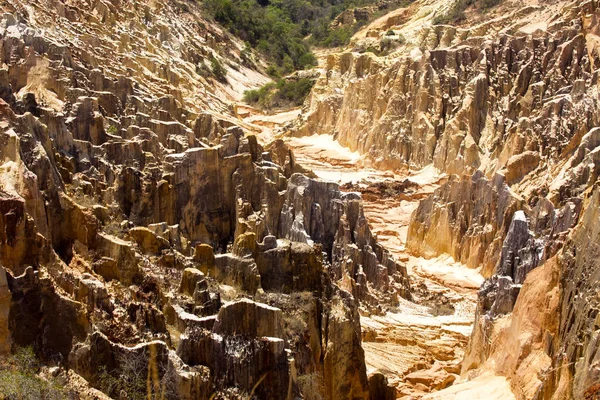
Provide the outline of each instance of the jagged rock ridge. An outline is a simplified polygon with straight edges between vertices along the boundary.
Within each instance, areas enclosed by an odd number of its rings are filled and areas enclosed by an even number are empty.
[[[449,177],[431,196],[421,202],[411,218],[407,246],[414,254],[429,257],[447,254],[481,272],[487,279],[479,291],[476,320],[462,370],[465,393],[485,385],[490,374],[508,378],[506,398],[593,398],[598,395],[596,296],[588,288],[598,283],[593,260],[596,255],[595,231],[590,222],[597,217],[598,143],[598,12],[595,2],[502,2],[492,17],[481,16],[480,23],[470,26],[468,18],[460,27],[433,23],[462,3],[458,1],[422,1],[401,9],[354,37],[353,50],[328,55],[322,66],[322,73],[301,115],[292,128],[292,135],[332,134],[341,144],[367,155],[374,166],[411,171],[432,165]],[[462,393],[459,387],[426,398],[445,398]],[[383,43],[397,40],[397,49],[385,55]]]
[[[237,398],[252,392],[265,400],[299,396],[301,377],[308,377],[332,399],[368,398],[369,388],[361,345],[358,300],[376,311],[411,295],[406,269],[377,244],[365,220],[358,195],[342,193],[337,186],[306,177],[285,145],[279,141],[265,149],[237,117],[230,103],[248,75],[260,82],[266,77],[239,64],[240,42],[201,19],[198,7],[187,2],[43,2],[24,7],[18,2],[7,2],[0,25],[2,68],[0,72],[1,155],[0,212],[1,277],[0,282],[0,347],[32,346],[43,362],[71,369],[93,386],[112,396],[137,390],[173,398]],[[204,74],[202,65],[214,57],[231,66],[226,85]]]

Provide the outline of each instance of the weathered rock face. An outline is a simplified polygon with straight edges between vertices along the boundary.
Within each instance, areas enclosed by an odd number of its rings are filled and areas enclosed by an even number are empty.
[[[6,356],[10,351],[11,341],[9,326],[9,316],[11,300],[11,293],[8,286],[6,271],[3,267],[0,267],[0,355]]]
[[[499,250],[510,225],[510,220],[515,211],[520,207],[521,201],[511,193],[503,175],[496,175],[491,181],[485,178],[482,173],[476,173],[471,178],[465,177],[461,179],[453,175],[433,195],[421,202],[412,216],[406,246],[413,252],[430,257],[445,253],[464,263],[471,268],[476,268],[483,264],[483,275],[491,276],[497,263]]]
[[[256,395],[266,399],[286,399],[291,395],[292,386],[289,361],[285,349],[282,310],[244,299],[222,307],[212,329],[212,333],[205,329],[191,328],[183,335],[177,352],[188,365],[206,365],[215,375],[217,388],[224,389],[232,385],[238,385],[243,391],[250,392],[255,390]]]
[[[553,348],[553,371],[548,377],[543,389],[545,393],[553,393],[560,397],[577,399],[597,395],[600,372],[598,368],[599,347],[598,312],[599,299],[597,289],[600,271],[598,257],[600,233],[598,222],[600,206],[600,193],[596,185],[585,205],[579,222],[569,237],[559,260],[561,269],[559,314],[560,316],[556,343]]]
[[[374,373],[369,378],[369,383],[370,399],[393,400],[396,396],[396,390],[388,386],[388,382],[386,377],[380,373]]]
[[[24,8],[14,0],[1,5],[0,38],[0,202],[0,263],[8,275],[0,274],[0,353],[16,346],[32,346],[44,362],[58,362],[112,397],[147,395],[146,377],[150,376],[151,393],[175,399],[234,398],[253,392],[262,399],[290,399],[300,395],[299,378],[312,374],[323,376],[323,391],[338,399],[368,399],[369,389],[361,346],[359,300],[378,312],[411,295],[405,266],[394,261],[371,234],[357,194],[343,194],[337,185],[321,182],[296,162],[290,149],[280,140],[263,148],[228,104],[248,82],[246,75],[261,83],[268,78],[239,64],[242,44],[202,18],[199,4],[158,1],[149,2],[33,3]],[[230,66],[227,86],[205,75],[202,64],[214,57]]]
[[[522,398],[559,398],[572,399],[592,397],[597,393],[598,371],[594,364],[597,351],[597,314],[594,310],[597,299],[591,287],[596,285],[595,264],[597,235],[595,226],[598,209],[598,190],[596,186],[585,203],[580,218],[556,256],[549,252],[557,246],[546,246],[544,256],[540,260],[540,266],[527,273],[523,284],[518,284],[521,274],[499,275],[506,272],[499,264],[499,274],[495,276],[482,287],[478,309],[478,317],[463,365],[463,373],[469,376],[483,370],[492,370],[497,374],[510,378],[513,393]],[[517,213],[505,242],[505,249],[523,239],[519,256],[531,250],[527,243],[532,239],[518,233],[521,223],[527,229],[527,220]],[[531,259],[525,256],[521,260],[517,257],[519,271],[523,264],[527,268]]]
[[[83,304],[61,295],[47,277],[40,278],[38,272],[34,272],[33,268],[28,267],[22,276],[13,277],[9,274],[8,283],[12,297],[9,318],[9,328],[15,345],[20,346],[33,345],[41,353],[49,357],[56,357],[67,358],[74,342],[84,340],[91,328]]]
[[[357,308],[346,296],[333,299],[330,313],[326,322],[326,336],[324,340],[324,374],[325,394],[326,398],[334,400],[341,399],[357,399],[368,398],[368,385],[364,360],[364,351],[360,345],[361,339],[360,326],[354,323],[359,317]]]
[[[320,242],[332,265],[331,272],[335,280],[350,279],[350,287],[345,287],[361,300],[378,302],[369,292],[371,287],[383,293],[389,293],[392,303],[397,295],[410,299],[409,284],[405,267],[395,262],[384,248],[377,244],[369,228],[360,203],[360,197],[354,193],[342,193],[336,184],[314,180],[301,175],[293,175],[290,180],[283,205],[279,227],[282,236],[291,240],[310,243],[314,241]]]
[[[220,311],[214,326],[213,331],[218,334],[225,335],[234,335],[238,334],[261,337],[283,337],[282,315],[281,310],[265,305],[258,304],[244,299],[233,303],[223,307]]]
[[[582,203],[580,198],[563,198],[561,207],[557,207],[544,197],[534,195],[527,201],[523,201],[510,192],[503,177],[498,174],[495,179],[500,183],[493,189],[488,181],[477,173],[470,180],[459,181],[453,177],[430,197],[422,202],[413,214],[409,231],[409,248],[422,254],[436,255],[445,252],[465,261],[463,255],[472,256],[472,267],[482,267],[482,272],[489,276],[480,289],[474,328],[463,363],[463,375],[476,376],[471,370],[485,371],[491,369],[496,373],[510,378],[513,392],[525,398],[534,398],[535,393],[549,386],[545,378],[532,378],[561,358],[552,342],[558,334],[558,295],[564,290],[558,284],[558,275],[564,265],[556,260],[556,254],[566,250],[561,250],[570,229],[577,225]],[[467,250],[472,243],[484,244],[483,258],[477,259],[481,252]],[[539,265],[544,265],[544,270],[528,277]],[[485,191],[475,190],[478,180]],[[539,310],[534,310],[534,304],[540,304]],[[533,317],[535,321],[524,321]],[[533,323],[539,321],[539,327]]]
[[[250,75],[260,84],[265,77],[240,65],[242,44],[201,18],[200,5],[193,2],[27,2],[9,0],[0,6],[0,179],[0,263],[8,275],[0,275],[0,353],[12,346],[32,345],[44,361],[58,361],[113,397],[161,394],[166,398],[236,398],[253,391],[257,398],[290,399],[307,394],[300,383],[312,379],[318,395],[331,399],[394,398],[381,374],[367,378],[357,304],[374,313],[412,297],[406,269],[378,244],[367,223],[358,194],[342,192],[336,184],[319,181],[305,171],[282,140],[262,147],[228,103]],[[462,370],[467,378],[487,369],[510,378],[513,392],[524,398],[584,398],[597,393],[598,366],[598,189],[593,189],[600,173],[597,84],[598,14],[592,4],[564,6],[538,30],[526,25],[543,8],[531,7],[470,29],[427,24],[455,1],[431,4],[420,13],[421,1],[397,14],[387,27],[406,33],[406,43],[396,58],[354,53],[331,54],[295,134],[333,133],[342,144],[369,155],[375,165],[394,168],[434,166],[451,177],[415,211],[409,229],[408,249],[427,257],[447,253],[489,277],[480,290],[476,323]],[[451,373],[434,368],[407,375],[406,380],[440,389],[452,382]],[[202,74],[212,56],[228,65],[231,87]],[[353,20],[365,17],[355,10]]]
[[[598,12],[594,4],[569,5],[553,11],[545,7],[527,7],[470,28],[430,25],[424,21],[438,17],[440,10],[460,2],[430,2],[422,13],[422,2],[395,14],[398,19],[385,27],[407,39],[394,54],[378,57],[373,52],[330,54],[293,134],[329,133],[351,149],[367,154],[375,165],[398,169],[418,169],[430,165],[449,175],[446,182],[420,204],[411,217],[406,247],[416,255],[431,257],[446,253],[473,268],[478,268],[487,279],[479,291],[476,321],[462,368],[466,380],[491,372],[507,377],[516,398],[591,398],[598,394],[596,297],[589,288],[598,281],[595,271],[595,229],[590,223],[597,215],[598,145],[598,115],[595,67],[598,63]],[[354,38],[354,49],[372,44],[388,33],[369,31]],[[415,381],[428,379],[433,386],[434,377],[418,373],[410,378]],[[516,5],[507,3],[497,10],[512,10]]]
[[[324,266],[320,247],[298,242],[284,242],[281,246],[277,245],[275,237],[267,236],[262,246],[266,250],[259,252],[256,261],[261,279],[261,287],[268,291],[277,291],[287,293],[305,291],[315,291],[320,292],[322,288],[322,280],[326,271]]]
[[[134,389],[141,388],[146,392],[169,399],[208,399],[212,391],[210,371],[205,367],[190,367],[182,363],[175,353],[169,350],[164,342],[156,341],[142,344],[130,348],[112,342],[105,336],[97,332],[89,336],[87,341],[78,345],[71,354],[70,363],[78,373],[90,382],[101,387],[105,390],[117,381],[118,374],[123,374],[127,376],[127,383],[121,386],[113,387],[114,395],[122,395],[114,389],[120,389],[126,393]]]
[[[463,364],[463,371],[473,368],[480,370],[487,370],[510,379],[510,387],[516,398],[551,398],[552,389],[544,396],[544,387],[549,375],[547,371],[551,370],[552,359],[556,357],[555,342],[558,330],[559,282],[559,266],[556,257],[550,259],[529,273],[520,291],[513,313],[494,320],[487,315],[478,319],[477,323],[484,325],[475,329],[468,348],[468,353]],[[478,370],[468,372],[465,376],[475,376]]]
[[[492,276],[486,280],[480,289],[476,317],[477,322],[474,327],[473,333],[463,365],[464,372],[481,365],[495,348],[489,338],[497,335],[495,324],[496,320],[512,312],[519,297],[526,278],[531,271],[543,263],[554,263],[549,261],[562,246],[565,234],[576,224],[582,203],[576,199],[569,200],[561,209],[555,210],[551,203],[544,199],[538,199],[538,204],[525,212],[521,210],[515,212],[499,253],[499,257]]]
[[[554,154],[577,142],[598,120],[595,111],[597,99],[588,89],[597,54],[581,33],[589,28],[582,26],[575,9],[564,9],[561,23],[555,23],[533,33],[521,28],[544,10],[529,6],[472,28],[462,29],[447,25],[432,26],[428,22],[452,2],[432,2],[425,5],[415,4],[404,12],[404,16],[388,27],[405,39],[395,57],[376,57],[372,52],[331,54],[326,61],[325,70],[312,93],[307,105],[308,110],[296,131],[296,135],[334,134],[342,145],[369,155],[375,164],[391,168],[410,167],[419,169],[430,164],[449,174],[471,174],[480,167],[491,173],[506,167],[508,181],[512,184],[535,169],[553,165]],[[385,42],[386,30],[381,30],[381,43]],[[366,37],[364,47],[373,46]],[[427,6],[428,13],[418,11]]]

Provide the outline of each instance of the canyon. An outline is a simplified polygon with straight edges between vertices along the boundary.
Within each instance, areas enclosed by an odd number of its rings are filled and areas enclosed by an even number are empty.
[[[317,51],[318,67],[287,76],[288,81],[307,76],[316,82],[301,108],[263,111],[242,102],[243,92],[270,82],[259,54],[246,55],[244,43],[205,16],[200,2],[180,0],[7,0],[0,5],[0,394],[7,398],[160,399],[594,399],[600,397],[600,230],[598,66],[600,62],[600,12],[595,1],[574,2],[555,0],[501,1],[425,0],[403,3],[358,30],[347,47]],[[36,359],[35,379],[54,388],[13,387],[5,376],[23,349],[31,349]],[[352,22],[365,9],[356,9],[335,19]],[[226,80],[210,68],[222,64]]]

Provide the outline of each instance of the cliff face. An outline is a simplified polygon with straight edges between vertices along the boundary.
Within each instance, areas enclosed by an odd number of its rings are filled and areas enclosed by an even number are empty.
[[[536,2],[526,6],[516,2],[502,2],[489,17],[480,17],[476,24],[468,22],[477,11],[470,7],[460,27],[432,23],[460,2],[419,2],[393,13],[356,35],[351,46],[355,50],[326,56],[320,78],[291,134],[301,136],[317,133],[333,134],[341,144],[366,155],[372,165],[400,170],[419,169],[432,164],[449,178],[429,197],[421,201],[411,218],[406,245],[413,254],[431,258],[445,253],[472,268],[478,268],[486,280],[479,291],[475,323],[462,368],[462,384],[431,399],[481,391],[489,374],[505,377],[511,392],[503,395],[521,398],[593,398],[599,394],[597,359],[597,296],[590,288],[598,283],[593,258],[597,256],[595,227],[591,221],[597,221],[598,133],[598,12],[595,3]],[[397,47],[385,54],[385,42],[395,42]]]
[[[0,144],[0,352],[30,345],[46,364],[58,365],[68,388],[80,379],[112,396],[164,395],[168,398],[240,398],[251,393],[263,399],[290,399],[315,388],[332,399],[368,398],[369,390],[361,342],[358,303],[375,308],[412,296],[406,269],[378,244],[367,225],[359,195],[342,193],[338,186],[306,177],[283,141],[263,147],[230,105],[246,87],[268,81],[264,75],[241,64],[241,43],[201,17],[199,6],[191,2],[112,2],[5,2],[0,26]],[[227,83],[219,83],[206,67],[215,59],[227,66]]]
[[[113,397],[158,395],[168,398],[234,398],[289,399],[314,394],[329,399],[394,398],[382,371],[367,376],[360,323],[361,313],[376,327],[387,318],[369,318],[395,307],[410,308],[416,318],[445,294],[440,288],[412,287],[405,263],[395,261],[373,234],[359,195],[318,179],[298,164],[286,142],[258,143],[259,128],[240,119],[235,104],[243,90],[269,80],[244,62],[241,43],[207,19],[195,2],[177,1],[6,1],[0,7],[0,265],[0,355],[27,346],[83,399],[96,388]],[[391,13],[359,32],[350,44],[356,51],[330,52],[301,116],[291,128],[291,135],[332,134],[343,145],[367,155],[372,166],[403,171],[434,165],[445,178],[416,208],[409,223],[406,247],[415,256],[432,257],[447,254],[486,277],[478,293],[476,320],[460,371],[452,362],[466,326],[442,325],[424,335],[413,332],[409,321],[398,319],[396,329],[415,337],[397,339],[395,350],[412,346],[427,360],[405,368],[406,381],[419,390],[441,389],[459,379],[443,396],[471,390],[492,375],[505,383],[499,394],[505,398],[593,398],[600,392],[598,298],[600,140],[597,74],[600,12],[594,2],[504,2],[484,16],[471,6],[458,26],[438,24],[466,5],[463,1],[422,0]],[[219,82],[209,65],[214,62],[225,66],[227,82]],[[436,325],[440,320],[423,318],[422,325]],[[419,184],[407,180],[400,191]],[[436,343],[418,343],[421,336]]]
[[[430,24],[449,2],[435,2],[431,5],[417,3],[405,10],[401,19],[390,17],[389,32],[373,31],[382,41],[396,39],[399,44],[394,53],[378,58],[372,52],[331,54],[324,63],[321,77],[308,102],[305,120],[299,122],[296,135],[319,133],[334,134],[343,145],[369,155],[375,165],[394,168],[409,167],[418,169],[430,164],[447,173],[462,174],[481,169],[488,174],[505,168],[510,185],[538,167],[554,166],[556,152],[562,152],[589,131],[597,122],[596,107],[597,99],[587,90],[597,58],[595,44],[586,42],[586,34],[594,29],[581,26],[579,7],[563,8],[560,20],[551,20],[543,6],[519,8],[514,4],[510,14],[469,28]],[[544,22],[539,26],[529,26],[537,19]],[[368,46],[359,41],[354,48]]]

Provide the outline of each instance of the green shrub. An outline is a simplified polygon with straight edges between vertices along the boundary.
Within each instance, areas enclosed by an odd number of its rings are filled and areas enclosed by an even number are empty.
[[[313,66],[317,65],[317,60],[314,54],[312,53],[305,53],[299,58],[298,62],[299,62],[300,69],[307,69]]]
[[[271,65],[267,68],[266,73],[270,76],[276,78],[281,78],[281,74],[280,74],[279,70],[276,65]]]
[[[217,60],[214,56],[212,57],[211,58],[211,69],[212,73],[214,76],[219,82],[226,83],[227,81],[226,74],[227,76],[227,71],[220,62],[221,61]]]
[[[290,80],[280,79],[276,84],[270,83],[256,90],[245,91],[243,100],[250,104],[257,105],[262,108],[268,109],[277,107],[292,106],[298,106],[302,105],[306,97],[310,92],[314,83],[313,79],[303,78],[296,80]]]
[[[69,398],[67,391],[56,382],[52,380],[46,380],[38,376],[40,364],[31,347],[23,347],[18,349],[14,355],[4,360],[0,366],[0,398],[8,400],[60,400]]]
[[[252,52],[252,48],[248,42],[246,42],[245,45],[244,49],[240,52],[240,57],[243,65],[247,66],[248,67],[255,67],[256,65],[255,61],[254,60]]]
[[[115,125],[111,125],[107,128],[106,132],[111,135],[117,135],[118,133],[118,129]]]
[[[399,46],[405,44],[406,40],[404,36],[400,34],[401,35],[395,36],[384,36],[380,43],[380,55],[388,54]]]
[[[283,69],[285,60],[285,68],[291,71],[303,67],[299,61],[301,56],[310,52],[308,45],[304,42],[300,26],[291,19],[289,13],[284,9],[285,3],[263,4],[254,0],[206,0],[204,4],[205,8],[210,15],[234,34],[264,54],[270,62]]]
[[[203,60],[196,65],[196,73],[205,78],[206,79],[208,79],[212,77],[212,72],[208,66],[207,66]]]

